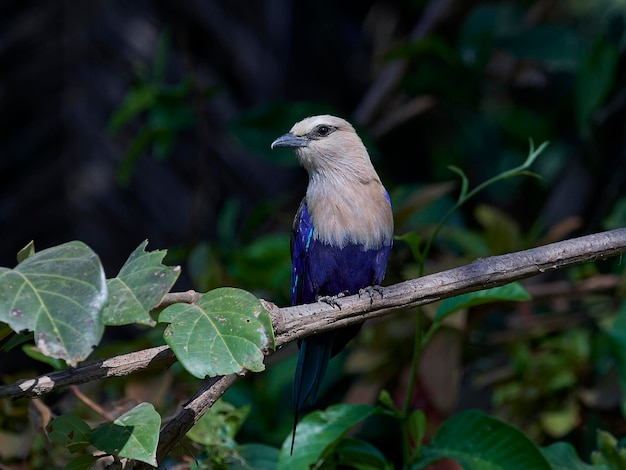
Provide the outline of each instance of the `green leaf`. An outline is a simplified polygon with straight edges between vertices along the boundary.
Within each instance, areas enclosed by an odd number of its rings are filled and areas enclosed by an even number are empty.
[[[24,334],[14,333],[13,329],[7,324],[3,322],[0,322],[0,341],[12,336],[7,342],[0,347],[0,350],[5,351],[10,351],[14,347],[22,343],[33,339],[33,334]]]
[[[428,445],[422,447],[418,460],[413,468],[418,469],[424,469],[434,462],[446,458],[454,459],[466,470],[551,470],[550,464],[532,441],[519,430],[503,422],[478,411],[470,410],[458,414],[444,422]]]
[[[110,133],[115,133],[141,113],[149,109],[155,101],[156,95],[156,88],[145,83],[141,83],[128,91],[124,97],[122,102],[112,115],[107,124],[107,131]]]
[[[32,344],[27,344],[22,347],[22,351],[29,357],[33,359],[49,365],[57,370],[62,370],[67,368],[66,362],[61,359],[53,358],[42,353]],[[32,338],[26,338],[26,340],[33,339]]]
[[[622,469],[626,468],[626,449],[620,446],[615,437],[607,431],[599,430],[597,432],[597,443],[598,449],[592,454],[591,459],[595,465],[604,465],[611,469]]]
[[[26,333],[14,333],[12,337],[4,344],[0,350],[7,352],[15,347],[20,345],[24,343],[31,342],[34,340],[34,335],[31,331]],[[9,332],[13,333],[13,331],[7,324],[6,328],[9,328]],[[5,325],[4,323],[1,325]]]
[[[415,409],[409,416],[406,424],[410,439],[417,452],[421,447],[423,438],[425,434],[426,428],[426,417],[423,411],[419,409]]]
[[[393,413],[396,417],[401,417],[402,412],[395,404],[390,394],[387,390],[382,390],[379,395],[378,400],[384,407]]]
[[[235,436],[243,424],[251,409],[250,405],[238,408],[220,398],[185,435],[193,441],[206,446],[214,446],[231,449],[236,447]]]
[[[86,358],[101,339],[104,327],[101,321],[101,312],[107,300],[107,290],[104,272],[99,259],[91,249],[81,242],[74,241],[41,251],[27,258],[14,269],[0,268],[0,320],[9,324],[14,331],[34,330],[35,342],[40,351],[48,356],[65,360],[68,364],[73,365]]]
[[[198,378],[236,373],[244,369],[256,372],[264,370],[262,349],[274,347],[274,339],[271,321],[267,312],[257,298],[249,292],[234,288],[219,288],[204,294],[196,304],[175,304],[164,309],[159,316],[159,321],[170,323],[164,333],[164,338],[186,370]]]
[[[231,470],[248,470],[252,469],[257,470],[272,470],[276,469],[279,454],[279,450],[270,446],[258,444],[239,445],[237,454],[243,461],[243,463],[237,462],[229,462],[228,468]]]
[[[31,240],[30,242],[17,253],[17,262],[20,263],[35,253],[34,243],[35,242]]]
[[[291,442],[291,434],[285,440],[280,451],[277,469],[308,468],[313,464],[319,463],[337,444],[342,437],[354,426],[376,412],[377,408],[367,405],[354,405],[338,404],[323,410],[314,411],[303,418],[297,426],[293,454],[290,456]]]
[[[102,457],[89,454],[85,454],[77,457],[68,462],[65,466],[63,470],[89,470],[93,468],[98,459]]]
[[[90,445],[89,441],[89,437],[92,431],[89,425],[81,419],[74,415],[62,415],[52,420],[46,427],[46,430],[50,439],[67,448],[72,453],[85,448]]]
[[[343,438],[338,444],[334,450],[336,456],[333,462],[339,468],[348,468],[362,470],[376,470],[389,468],[393,468],[379,449],[368,442],[360,439],[352,438]]]
[[[149,313],[162,299],[176,281],[180,273],[180,267],[163,266],[162,262],[167,250],[144,251],[148,243],[147,239],[139,245],[130,256],[115,278],[107,280],[109,292],[109,301],[103,312],[103,322],[108,325],[123,325],[133,323],[151,325],[155,324]]]
[[[92,445],[105,452],[121,457],[129,458],[141,461],[157,467],[156,453],[161,422],[161,417],[150,403],[141,403],[112,422],[103,425],[93,430],[89,440]]]
[[[464,294],[442,301],[438,309],[435,317],[435,321],[441,321],[449,315],[460,310],[474,306],[493,302],[512,301],[527,301],[531,300],[530,294],[526,291],[522,285],[517,282],[513,282],[506,285]]]
[[[551,465],[553,470],[608,470],[608,468],[604,466],[595,466],[584,463],[579,458],[574,448],[570,443],[562,442],[558,442],[543,448],[542,447],[541,451]]]

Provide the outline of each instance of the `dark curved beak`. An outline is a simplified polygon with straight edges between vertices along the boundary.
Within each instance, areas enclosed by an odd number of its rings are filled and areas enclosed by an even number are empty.
[[[287,133],[277,138],[271,145],[271,149],[280,148],[297,148],[306,147],[309,141],[306,137],[298,137],[291,133]]]

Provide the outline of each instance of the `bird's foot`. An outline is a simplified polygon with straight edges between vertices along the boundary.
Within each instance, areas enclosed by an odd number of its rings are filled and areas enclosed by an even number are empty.
[[[370,300],[370,307],[372,306],[374,298],[376,293],[380,296],[381,300],[383,297],[383,288],[379,285],[375,285],[373,286],[369,286],[361,289],[360,288],[358,294],[360,299],[363,295],[365,295],[369,296]]]
[[[318,302],[322,302],[334,307],[341,309],[341,305],[339,304],[337,300],[350,294],[350,292],[346,290],[335,295],[329,296],[318,296],[317,299]]]

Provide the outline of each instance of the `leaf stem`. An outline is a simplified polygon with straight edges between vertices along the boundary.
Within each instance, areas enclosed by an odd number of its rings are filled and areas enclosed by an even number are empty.
[[[470,191],[469,186],[469,181],[462,169],[451,165],[449,169],[461,177],[461,189],[457,200],[453,207],[445,214],[428,238],[425,246],[418,260],[418,270],[419,276],[423,276],[425,269],[425,263],[434,241],[451,216],[464,205],[467,201],[492,184],[505,179],[525,175],[538,177],[539,176],[527,170],[547,146],[548,142],[543,143],[535,150],[533,140],[529,139],[529,152],[525,161],[520,165],[512,169],[503,172],[481,183]],[[434,334],[441,325],[441,321],[433,321],[427,330],[423,333],[423,310],[418,308],[415,327],[416,331],[410,372],[402,410],[402,417],[405,430],[403,440],[405,462],[408,462],[411,456],[411,446],[408,428],[408,419],[410,412],[412,398],[417,380],[420,357],[422,352]]]

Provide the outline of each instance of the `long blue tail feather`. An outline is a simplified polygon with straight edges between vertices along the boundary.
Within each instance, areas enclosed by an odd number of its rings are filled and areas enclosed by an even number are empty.
[[[311,405],[316,401],[317,395],[328,364],[336,337],[336,332],[330,332],[303,339],[300,345],[300,351],[294,379],[293,398],[295,411],[294,418],[294,425],[292,437],[291,452],[293,451],[296,427],[302,410]]]

